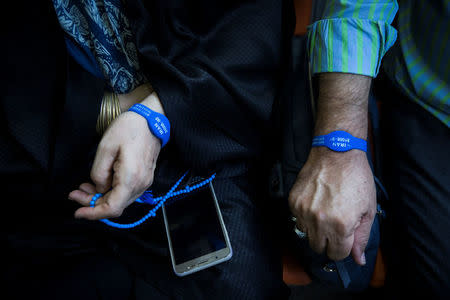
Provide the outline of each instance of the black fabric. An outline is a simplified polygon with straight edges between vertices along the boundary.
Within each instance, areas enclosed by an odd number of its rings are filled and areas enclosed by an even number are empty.
[[[283,236],[283,244],[292,249],[296,247],[297,237],[294,233],[294,241],[291,218],[292,216],[288,204],[288,198],[290,190],[294,183],[297,176],[307,159],[311,145],[314,127],[313,110],[310,96],[307,59],[306,55],[306,36],[292,36],[291,54],[289,57],[289,68],[286,72],[286,78],[283,84],[280,95],[277,97],[273,114],[275,133],[272,138],[277,146],[272,150],[274,154],[274,159],[270,160],[271,164],[270,176],[268,184],[271,200],[277,202],[282,203],[282,207],[278,207],[279,214],[283,216],[283,221],[279,225],[284,228],[281,232]]]
[[[450,168],[449,162],[450,130],[440,121],[404,95],[384,77],[380,76],[375,82],[374,89],[377,97],[381,102],[381,120],[383,172],[390,199],[386,207],[387,216],[385,250],[387,257],[387,296],[396,299],[425,293],[430,299],[447,299],[450,292],[450,264],[448,258],[450,251]]]
[[[35,299],[89,299],[194,298],[281,299],[287,296],[281,273],[281,259],[274,234],[277,222],[277,214],[268,217],[266,207],[276,208],[276,203],[268,203],[264,190],[266,166],[261,164],[268,138],[273,101],[279,90],[286,40],[281,36],[293,33],[292,8],[284,2],[263,1],[243,3],[206,3],[207,11],[199,2],[185,1],[174,8],[171,1],[148,1],[148,11],[139,10],[140,3],[129,1],[130,14],[135,16],[139,49],[151,82],[160,95],[173,129],[171,141],[161,152],[155,177],[154,188],[157,194],[165,190],[188,168],[197,174],[217,170],[216,190],[234,251],[231,261],[185,278],[176,278],[171,269],[163,223],[160,216],[131,231],[110,229],[100,222],[74,220],[73,215],[77,205],[67,199],[68,193],[87,180],[99,138],[95,132],[95,125],[105,84],[78,66],[66,53],[63,36],[51,4],[37,1],[29,4],[22,17],[10,21],[3,36],[2,88],[4,92],[0,98],[0,173],[2,212],[1,225],[3,250],[1,280],[8,288],[1,292],[9,299],[31,296]],[[125,213],[124,218],[135,218],[144,214],[139,205],[132,205]],[[188,36],[172,27],[179,23],[192,31]],[[193,20],[186,20],[188,11],[193,13]]]
[[[294,23],[292,2],[284,1],[261,0],[257,1],[211,1],[197,0],[183,1],[177,0],[145,2],[135,0],[127,2],[127,11],[136,31],[138,49],[142,56],[140,60],[152,85],[159,95],[172,126],[172,141],[169,146],[176,147],[179,159],[200,170],[212,167],[218,168],[224,162],[253,159],[261,155],[263,149],[273,142],[267,138],[272,126],[270,121],[273,103],[283,81]]]
[[[2,66],[2,94],[0,104],[1,121],[0,150],[0,178],[2,187],[3,209],[9,213],[0,221],[6,223],[10,220],[27,219],[38,226],[44,222],[49,223],[71,217],[75,207],[67,200],[67,192],[86,180],[90,165],[86,162],[92,161],[98,137],[95,131],[95,126],[103,90],[103,82],[84,72],[80,67],[67,57],[63,37],[51,5],[41,5],[35,4],[26,11],[23,19],[11,19],[4,36],[5,44],[2,52],[4,60]],[[21,222],[9,222],[9,226],[22,226]]]
[[[292,51],[293,55],[291,59],[292,69],[287,73],[289,74],[283,88],[283,93],[278,99],[280,105],[275,112],[279,120],[277,123],[281,126],[277,132],[281,132],[279,139],[280,144],[278,157],[282,175],[281,196],[287,199],[289,192],[295,181],[299,172],[306,161],[310,151],[314,128],[314,118],[308,74],[309,72],[306,48],[307,36],[295,36],[293,40]]]
[[[214,185],[234,253],[230,261],[185,277],[177,277],[173,272],[168,253],[163,221],[160,216],[138,229],[127,231],[103,230],[80,230],[79,226],[55,228],[46,235],[29,232],[14,236],[14,249],[10,239],[2,260],[2,278],[7,288],[3,292],[11,299],[84,299],[239,299],[286,299],[289,291],[282,281],[282,268],[279,250],[273,243],[274,237],[272,227],[275,220],[265,219],[252,200],[263,195],[255,189],[248,176],[215,180]],[[21,288],[26,283],[26,289]]]

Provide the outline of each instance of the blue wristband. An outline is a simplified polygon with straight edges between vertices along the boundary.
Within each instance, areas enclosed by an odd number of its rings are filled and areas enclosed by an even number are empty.
[[[161,142],[163,148],[169,140],[170,136],[170,123],[168,119],[164,115],[154,111],[142,104],[134,104],[128,111],[134,112],[144,117],[147,121],[149,128],[153,135],[157,137]]]
[[[325,146],[331,150],[339,152],[343,152],[355,149],[367,152],[367,142],[362,139],[354,137],[350,134],[344,131],[335,131],[325,135],[317,136],[313,138],[312,147],[316,147]]]

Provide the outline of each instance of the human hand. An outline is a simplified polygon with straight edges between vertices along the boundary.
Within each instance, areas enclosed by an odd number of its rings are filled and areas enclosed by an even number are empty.
[[[291,211],[297,219],[297,225],[301,231],[306,232],[311,248],[318,253],[325,252],[330,259],[339,260],[343,259],[351,253],[355,261],[361,265],[365,265],[365,258],[364,251],[370,237],[370,233],[376,210],[376,194],[373,176],[365,153],[357,150],[339,153],[321,147],[312,149],[306,163],[299,174],[289,196],[289,203]]]
[[[93,220],[118,217],[122,215],[124,209],[132,203],[147,189],[151,186],[158,156],[161,148],[161,142],[150,132],[146,119],[136,113],[127,111],[118,116],[107,129],[100,142],[91,172],[91,178],[94,184],[88,183],[81,184],[79,189],[72,191],[68,197],[84,206],[75,211],[75,217]],[[141,103],[158,112],[164,114],[163,109],[157,95],[153,93],[146,98]],[[94,207],[89,207],[90,202],[95,193],[104,193],[103,197],[99,199]]]

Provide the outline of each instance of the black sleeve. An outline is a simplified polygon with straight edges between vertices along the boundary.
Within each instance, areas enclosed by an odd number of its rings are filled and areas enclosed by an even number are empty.
[[[253,1],[219,0],[215,1],[195,0],[185,0],[147,1],[134,0],[128,2],[128,13],[136,32],[137,44],[145,72],[161,100],[172,127],[170,147],[176,148],[181,159],[194,167],[204,167],[219,161],[248,159],[259,155],[270,127],[270,120],[272,108],[282,77],[282,70],[285,65],[289,40],[293,30],[292,14],[293,10],[288,1],[261,0]]]

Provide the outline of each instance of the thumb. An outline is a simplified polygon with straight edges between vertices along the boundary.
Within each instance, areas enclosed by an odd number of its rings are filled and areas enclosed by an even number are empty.
[[[117,157],[119,151],[117,146],[115,147],[106,147],[101,144],[98,149],[96,155],[91,171],[91,178],[95,184],[97,192],[106,193],[110,189],[112,185],[113,175],[113,164]]]
[[[366,263],[365,253],[364,252],[370,237],[371,228],[373,223],[374,218],[371,214],[367,214],[362,217],[360,225],[356,229],[354,235],[354,241],[352,249],[352,255],[356,263],[360,265],[365,265]]]

